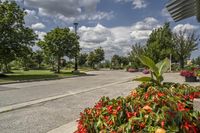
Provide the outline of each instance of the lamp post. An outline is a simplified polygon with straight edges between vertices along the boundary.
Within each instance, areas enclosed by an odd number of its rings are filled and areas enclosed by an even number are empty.
[[[78,72],[78,49],[77,51],[78,47],[76,44],[76,50],[77,50],[75,54],[75,62],[74,71],[75,73]],[[77,35],[78,23],[74,23],[75,31],[76,37]]]

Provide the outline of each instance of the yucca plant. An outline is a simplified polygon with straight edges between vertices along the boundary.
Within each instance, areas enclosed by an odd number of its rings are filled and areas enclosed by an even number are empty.
[[[158,63],[156,64],[153,60],[148,57],[142,55],[137,57],[139,58],[139,59],[143,64],[149,68],[151,75],[151,77],[143,77],[135,79],[133,80],[137,81],[146,82],[151,82],[155,83],[160,86],[162,85],[162,81],[164,80],[163,75],[163,73],[167,72],[167,71],[170,67],[170,62],[168,58],[166,58]]]

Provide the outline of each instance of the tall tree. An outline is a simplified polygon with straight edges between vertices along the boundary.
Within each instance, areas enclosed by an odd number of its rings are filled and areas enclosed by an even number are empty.
[[[80,50],[79,46],[79,44],[77,48],[78,40],[78,39],[75,33],[71,32],[69,28],[55,28],[55,29],[47,33],[48,34],[44,36],[44,40],[37,43],[43,49],[45,54],[50,57],[56,59],[57,63],[57,72],[60,73],[61,59],[62,57],[67,56],[70,58],[74,57],[76,54],[74,53],[78,51],[76,50]]]
[[[104,51],[102,47],[100,47],[94,50],[96,58],[96,62],[97,64],[104,60],[105,59],[105,55]]]
[[[78,60],[78,64],[81,66],[85,65],[87,61],[88,54],[86,53],[82,53],[80,54],[79,55]]]
[[[38,50],[39,51],[35,51],[33,54],[33,60],[37,65],[39,70],[41,67],[41,65],[44,60],[44,57],[43,52]]]
[[[150,35],[148,40],[147,43],[147,48],[146,52],[148,57],[152,58],[154,61],[158,62],[162,60],[167,57],[169,57],[172,52],[172,35],[173,35],[171,29],[170,30],[170,25],[169,23],[165,23],[164,26],[154,30],[153,31]]]
[[[104,51],[101,47],[94,50],[95,51],[90,52],[87,59],[88,65],[90,65],[90,67],[95,68],[95,65],[99,64],[99,62],[100,64],[102,60],[103,61],[105,57],[104,56]]]
[[[20,8],[15,2],[6,1],[0,3],[0,50],[0,62],[4,67],[3,71],[7,72],[9,71],[8,66],[9,63],[18,57],[22,57],[26,56],[23,54],[26,53],[29,49],[35,42],[36,36],[32,29],[25,27],[24,16],[26,15],[25,11]]]
[[[136,44],[132,46],[132,49],[130,53],[129,54],[129,61],[131,62],[132,66],[132,67],[137,68],[142,67],[143,66],[141,62],[138,58],[139,55],[146,55],[146,46],[144,46],[140,44],[136,43]]]
[[[186,59],[190,57],[192,52],[193,51],[198,49],[198,42],[199,36],[196,35],[194,31],[188,32],[190,31],[185,30],[181,30],[177,33],[174,33],[173,36],[173,44],[174,44],[172,48],[173,48],[173,50],[177,56],[180,63],[180,66],[183,70],[185,63]]]

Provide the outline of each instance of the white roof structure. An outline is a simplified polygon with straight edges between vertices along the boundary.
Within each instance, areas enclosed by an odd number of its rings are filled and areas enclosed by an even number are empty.
[[[167,9],[170,14],[175,22],[177,22],[184,19],[194,16],[196,16],[196,17],[199,23],[200,21],[200,0],[171,0],[166,6]]]

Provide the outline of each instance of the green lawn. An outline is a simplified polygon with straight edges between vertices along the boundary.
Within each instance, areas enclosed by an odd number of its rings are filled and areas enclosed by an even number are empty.
[[[10,74],[6,74],[6,77],[0,77],[0,84],[4,83],[8,83],[12,82],[28,80],[41,79],[48,79],[69,77],[75,75],[70,71],[72,70],[64,70],[60,72],[62,73],[58,74],[57,74],[48,70],[34,70],[26,71],[18,70],[16,71],[16,70],[11,72],[14,72]],[[83,72],[80,73],[80,74],[77,75],[85,75],[85,73]]]

